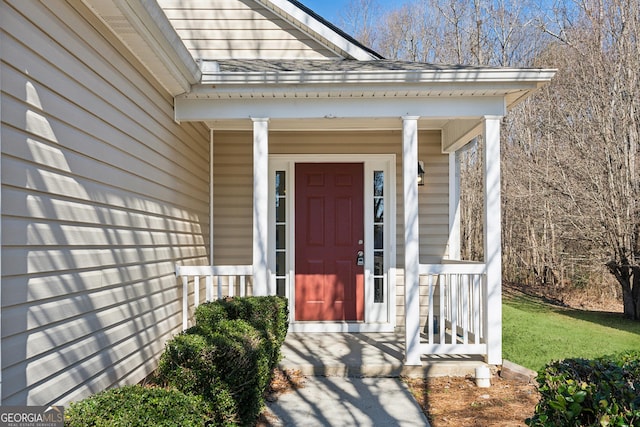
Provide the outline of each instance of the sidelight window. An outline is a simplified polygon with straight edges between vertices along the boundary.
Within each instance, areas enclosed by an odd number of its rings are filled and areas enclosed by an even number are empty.
[[[276,243],[275,247],[276,255],[276,292],[278,296],[285,296],[286,292],[287,250],[286,245],[287,241],[286,202],[286,171],[275,171],[275,237]]]
[[[384,271],[385,273],[384,256],[384,205],[385,201],[384,196],[384,171],[374,171],[373,184],[373,215],[374,267],[373,271],[374,285],[374,303],[384,303],[385,299],[384,290]]]

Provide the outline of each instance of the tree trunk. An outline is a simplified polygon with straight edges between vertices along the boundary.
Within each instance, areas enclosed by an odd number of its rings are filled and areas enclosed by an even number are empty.
[[[635,315],[634,320],[640,320],[640,266],[632,267],[633,275],[633,279],[632,298],[634,303],[635,311]]]
[[[624,316],[633,320],[640,320],[640,266],[630,266],[625,262],[619,263],[616,261],[611,261],[606,264],[610,271],[616,278],[621,286],[622,290]]]

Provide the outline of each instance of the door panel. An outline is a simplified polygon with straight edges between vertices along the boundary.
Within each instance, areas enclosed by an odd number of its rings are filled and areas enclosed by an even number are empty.
[[[358,251],[364,250],[363,195],[364,165],[359,163],[347,164],[342,163],[312,164],[298,163],[296,167],[296,231],[295,319],[299,321],[364,321],[364,266],[356,264]]]

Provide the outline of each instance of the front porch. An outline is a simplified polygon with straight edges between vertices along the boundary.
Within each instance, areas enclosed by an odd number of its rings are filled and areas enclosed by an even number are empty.
[[[299,370],[305,376],[383,377],[394,377],[403,376],[414,377],[459,376],[474,375],[476,367],[485,365],[483,357],[478,355],[423,355],[419,366],[404,365],[404,334],[392,333],[289,333],[282,348],[282,360],[279,368]]]
[[[475,263],[450,261],[440,264],[419,264],[419,277],[417,290],[420,309],[416,318],[406,318],[403,326],[397,325],[395,332],[369,332],[365,333],[349,332],[350,323],[344,322],[345,332],[298,332],[291,326],[283,351],[282,368],[301,370],[305,375],[356,376],[416,376],[465,375],[473,373],[474,369],[485,362],[501,364],[489,359],[490,347],[487,333],[489,318],[486,265],[482,263]],[[182,279],[183,329],[190,327],[193,311],[203,300],[208,301],[229,296],[244,296],[252,293],[251,287],[253,266],[249,265],[232,266],[176,266],[176,275]],[[417,342],[418,362],[407,363],[407,342]],[[406,334],[407,327],[417,330],[416,334]]]
[[[191,309],[199,303],[203,292],[207,299],[246,294],[287,296],[290,302],[290,332],[319,333],[404,333],[395,350],[405,367],[422,368],[425,358],[460,355],[480,356],[491,365],[502,364],[500,149],[500,127],[506,111],[549,79],[552,74],[543,70],[504,70],[464,68],[444,71],[430,66],[382,61],[295,62],[291,63],[204,62],[202,83],[176,99],[176,120],[204,122],[210,129],[210,266],[176,268],[177,275],[183,278],[183,326],[187,328]],[[483,262],[460,261],[460,154],[473,141],[482,141],[482,157],[476,161],[482,172],[483,228]],[[318,303],[320,315],[297,309]],[[319,255],[306,252],[314,244],[325,250]],[[310,163],[323,165],[322,171],[307,172]],[[338,195],[337,186],[360,190]],[[333,256],[340,245],[352,252]],[[341,181],[326,191],[324,182],[337,182]],[[336,312],[348,302],[350,311]],[[311,194],[309,187],[323,188]]]

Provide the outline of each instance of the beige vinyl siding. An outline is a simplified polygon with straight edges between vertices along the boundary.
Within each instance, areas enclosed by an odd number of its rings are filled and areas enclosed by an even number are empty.
[[[214,162],[213,191],[214,233],[213,237],[214,245],[214,265],[247,265],[252,264],[252,240],[253,190],[252,165],[253,149],[252,144],[253,138],[251,132],[222,132],[214,131],[213,136],[214,145],[213,152]]]
[[[229,132],[219,131],[214,133],[214,256],[217,264],[251,264],[252,200],[252,132]],[[404,250],[403,246],[404,234],[402,167],[402,135],[400,130],[385,131],[349,132],[270,132],[269,137],[269,153],[275,154],[396,154],[396,233],[398,274],[397,283],[397,326],[404,326],[404,283],[403,278]],[[439,262],[446,256],[448,235],[448,155],[440,153],[440,131],[420,131],[419,136],[419,158],[425,162],[425,186],[419,188],[420,224],[420,250],[422,263]]]
[[[181,293],[174,274],[174,264],[208,264],[209,208],[208,193],[209,159],[208,130],[200,125],[174,123],[171,97],[139,71],[144,68],[127,60],[122,54],[124,47],[101,36],[109,31],[92,27],[71,4],[15,0],[0,3],[2,19],[2,130],[2,405],[37,405],[64,404],[112,386],[139,382],[155,368],[166,341],[181,328]]]
[[[420,226],[420,263],[439,263],[443,258],[447,257],[449,229],[449,190],[448,186],[449,170],[449,159],[448,154],[441,154],[440,132],[431,132],[430,137],[425,134],[419,135],[419,149],[418,158],[424,162],[425,170],[425,186],[418,186],[419,196]]]
[[[315,59],[338,58],[336,54],[258,3],[250,0],[194,0],[187,2],[180,0],[159,0],[160,5],[194,58],[211,59]]]

